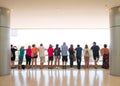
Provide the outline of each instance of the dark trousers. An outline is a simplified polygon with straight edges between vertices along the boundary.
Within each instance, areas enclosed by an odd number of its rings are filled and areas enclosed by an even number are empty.
[[[77,68],[80,69],[81,65],[81,56],[77,56]]]
[[[27,56],[26,54],[26,65],[30,64],[29,65],[31,64],[31,56]]]
[[[70,55],[70,67],[73,67],[73,59],[74,55]]]

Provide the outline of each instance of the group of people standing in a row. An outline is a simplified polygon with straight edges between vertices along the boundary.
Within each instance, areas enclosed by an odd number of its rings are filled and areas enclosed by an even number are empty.
[[[96,42],[93,42],[93,45],[90,49],[87,44],[85,45],[84,49],[79,45],[78,44],[76,48],[73,47],[73,45],[72,43],[68,49],[68,47],[65,42],[64,42],[62,46],[60,48],[58,44],[57,43],[55,48],[50,44],[48,49],[44,48],[43,44],[39,44],[41,45],[37,48],[35,44],[33,44],[31,48],[30,44],[27,49],[24,49],[24,45],[23,47],[22,45],[19,51],[19,55],[18,66],[21,67],[22,65],[23,59],[25,54],[26,60],[26,67],[28,68],[33,67],[33,65],[37,66],[37,58],[40,57],[40,69],[42,69],[45,61],[45,51],[49,52],[48,53],[48,68],[50,69],[54,68],[52,67],[59,68],[60,64],[60,60],[62,56],[62,65],[63,69],[66,69],[66,65],[68,60],[68,52],[69,54],[70,66],[72,69],[74,61],[77,61],[77,68],[80,69],[81,65],[81,61],[82,55],[84,56],[85,64],[85,68],[89,68],[89,61],[91,54],[91,50],[92,52],[95,66],[93,67],[97,68],[97,63],[99,59],[100,55],[99,56],[99,52],[101,52],[101,54],[103,57],[103,63],[102,67],[106,69],[110,68],[109,67],[109,49],[107,48],[107,44],[104,44],[104,48],[100,49],[100,48],[97,44],[96,46]],[[14,62],[16,57],[15,52],[16,51],[18,50],[16,46],[11,45],[11,66],[14,67]],[[54,61],[54,66],[53,65],[53,59]],[[31,63],[32,61],[32,65]]]

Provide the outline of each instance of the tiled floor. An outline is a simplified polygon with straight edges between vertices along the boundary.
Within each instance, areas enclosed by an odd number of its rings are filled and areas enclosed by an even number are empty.
[[[11,73],[12,74],[4,76],[0,76],[0,86],[120,86],[120,77],[116,76],[112,76],[109,74],[109,70],[101,69],[79,69],[81,70],[75,69],[41,69],[43,70],[37,69],[27,69],[23,70],[13,69],[12,68]]]

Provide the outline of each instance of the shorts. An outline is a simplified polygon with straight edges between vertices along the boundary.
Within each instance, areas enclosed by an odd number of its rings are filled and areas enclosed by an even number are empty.
[[[93,59],[96,60],[96,58],[99,58],[99,55],[93,55]]]
[[[53,56],[49,56],[49,60],[48,58],[49,61],[53,61]]]
[[[59,55],[57,56],[54,57],[56,58],[60,58],[62,56]]]
[[[45,61],[45,56],[40,56],[40,62],[44,63]]]
[[[36,55],[31,58],[37,58],[39,56],[37,55]]]
[[[11,57],[11,61],[15,61],[15,57]]]
[[[62,62],[67,62],[68,60],[67,56],[62,56]]]

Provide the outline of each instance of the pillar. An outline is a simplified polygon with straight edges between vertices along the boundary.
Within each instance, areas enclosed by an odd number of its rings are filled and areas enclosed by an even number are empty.
[[[11,74],[10,73],[10,10],[6,8],[2,7],[0,7],[0,76],[3,75]]]
[[[120,76],[120,6],[116,6],[118,7],[114,7],[110,9],[110,33],[111,35],[110,40],[111,38],[110,47],[110,73],[111,75],[115,75]]]

